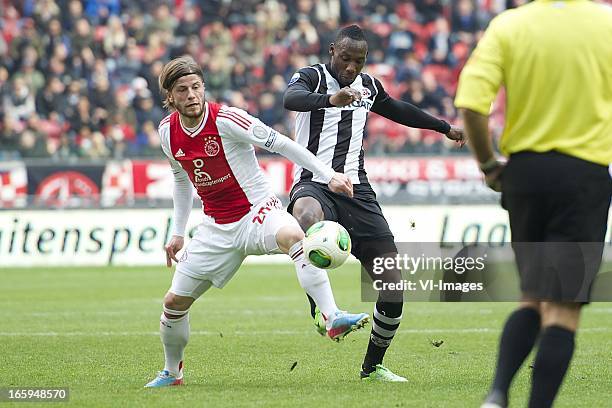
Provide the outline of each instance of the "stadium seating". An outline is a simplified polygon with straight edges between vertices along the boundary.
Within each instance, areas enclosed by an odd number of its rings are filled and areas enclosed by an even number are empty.
[[[204,66],[207,77],[207,98],[244,107],[256,116],[271,108],[262,106],[263,95],[270,92],[273,97],[272,111],[283,112],[281,90],[270,90],[274,81],[286,81],[301,66],[328,59],[328,45],[338,27],[355,22],[365,29],[371,47],[367,71],[379,77],[390,95],[415,103],[452,123],[457,119],[451,102],[458,74],[477,38],[492,16],[501,10],[493,8],[500,2],[480,1],[458,11],[454,2],[416,0],[411,2],[393,0],[364,2],[331,0],[218,2],[207,0],[187,2],[179,0],[157,3],[116,1],[62,0],[12,2],[0,0],[0,105],[0,156],[11,158],[45,157],[54,158],[118,158],[162,155],[148,133],[164,115],[156,82],[161,63],[179,54],[190,53]],[[431,142],[432,134],[391,125],[384,126],[374,119],[368,129],[367,148],[381,154],[426,152],[443,155],[456,148]],[[289,112],[279,115],[267,115],[268,124],[285,133],[291,133],[292,123]],[[433,75],[438,85],[433,92],[422,84],[425,75]],[[17,136],[25,130],[30,130],[36,141],[27,144]],[[422,99],[407,98],[414,87],[423,89]],[[96,88],[105,80],[111,85],[102,95]],[[458,20],[453,17],[465,9],[472,13]],[[34,122],[45,126],[33,126],[31,115],[39,117]],[[28,86],[17,86],[21,77]],[[234,69],[239,61],[246,69]],[[473,22],[469,27],[454,22]],[[432,107],[446,106],[444,112]]]

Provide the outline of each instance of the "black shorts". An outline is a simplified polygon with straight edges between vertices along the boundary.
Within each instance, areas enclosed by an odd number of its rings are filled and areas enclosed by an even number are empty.
[[[531,152],[512,154],[502,174],[502,206],[508,210],[514,250],[521,279],[521,288],[523,293],[540,300],[569,301],[578,300],[581,285],[587,287],[589,294],[593,276],[600,267],[612,191],[612,181],[607,167],[556,152],[539,153]]]
[[[368,262],[374,257],[384,254],[397,252],[394,242],[394,237],[376,199],[376,195],[370,185],[359,184],[354,186],[354,196],[351,198],[343,194],[334,193],[324,184],[308,181],[302,181],[295,185],[290,194],[290,202],[286,211],[292,214],[293,206],[298,198],[305,197],[313,197],[320,203],[326,220],[337,222],[346,228],[352,239],[352,254],[363,263]]]

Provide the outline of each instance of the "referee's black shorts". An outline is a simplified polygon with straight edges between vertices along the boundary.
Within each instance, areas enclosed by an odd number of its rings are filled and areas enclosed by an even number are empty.
[[[369,184],[357,184],[353,186],[354,190],[353,198],[333,192],[324,184],[308,181],[300,181],[293,188],[290,194],[290,202],[287,209],[289,213],[293,213],[293,207],[297,199],[304,197],[313,197],[320,203],[326,220],[337,222],[346,228],[352,238],[352,254],[363,263],[369,263],[374,257],[397,252],[393,235],[376,199],[376,195]]]
[[[502,175],[502,206],[508,210],[514,250],[521,280],[521,289],[524,294],[538,300],[567,301],[588,301],[592,282],[600,266],[612,193],[612,181],[607,167],[553,151],[544,153],[524,152],[511,155]]]

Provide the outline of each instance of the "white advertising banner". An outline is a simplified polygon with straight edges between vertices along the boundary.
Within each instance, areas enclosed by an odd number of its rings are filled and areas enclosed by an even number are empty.
[[[19,266],[114,265],[165,265],[165,258],[162,245],[170,238],[172,209],[121,209],[86,210],[0,211],[0,267]],[[468,243],[479,242],[495,245],[510,242],[507,212],[497,206],[484,206],[388,206],[383,209],[397,242],[459,242]],[[249,257],[250,262],[289,261],[285,256],[271,257]],[[199,209],[193,209],[187,230],[192,229],[200,220]],[[610,230],[605,241],[611,243]]]

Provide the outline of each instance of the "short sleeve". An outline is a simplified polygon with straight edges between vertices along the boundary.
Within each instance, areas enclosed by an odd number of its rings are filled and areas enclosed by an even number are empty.
[[[489,115],[492,104],[503,81],[504,55],[500,21],[498,16],[491,23],[463,69],[460,76],[455,101],[456,107],[470,109],[485,115]]]
[[[377,91],[377,94],[375,98],[373,106],[374,105],[378,105],[378,104],[386,102],[390,97],[379,80],[373,77],[372,76],[374,85]]]
[[[315,92],[319,85],[320,79],[320,75],[317,69],[313,67],[304,67],[297,71],[290,79],[287,86],[289,88],[295,85],[300,88],[305,89],[311,92]]]

